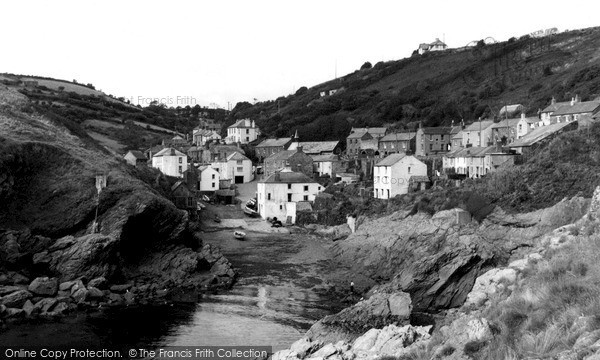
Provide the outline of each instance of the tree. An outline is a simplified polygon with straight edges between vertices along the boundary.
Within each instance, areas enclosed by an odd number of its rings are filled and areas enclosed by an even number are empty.
[[[371,63],[367,61],[368,62],[366,62],[361,66],[360,70],[369,69],[373,68]]]
[[[304,86],[300,87],[296,92],[295,95],[297,96],[305,94],[308,90],[306,86]]]

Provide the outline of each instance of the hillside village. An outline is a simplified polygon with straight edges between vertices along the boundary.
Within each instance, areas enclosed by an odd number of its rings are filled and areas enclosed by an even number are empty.
[[[293,137],[277,138],[266,138],[254,120],[242,119],[227,127],[225,136],[220,136],[219,125],[210,119],[201,118],[197,127],[183,137],[178,135],[144,151],[131,150],[123,157],[133,166],[147,165],[158,169],[165,175],[178,179],[172,188],[174,202],[180,207],[193,212],[202,207],[202,197],[226,204],[235,203],[236,185],[256,182],[255,207],[246,214],[260,216],[266,220],[283,219],[289,225],[294,224],[300,212],[311,214],[315,201],[330,184],[355,184],[361,188],[361,196],[387,200],[396,196],[427,189],[447,180],[453,180],[456,187],[466,178],[477,179],[500,169],[524,163],[537,150],[562,133],[588,127],[600,117],[600,100],[582,101],[576,95],[569,101],[548,100],[548,106],[539,110],[536,116],[526,116],[524,106],[520,104],[506,105],[495,115],[495,120],[481,119],[467,124],[461,119],[446,127],[425,127],[421,125],[413,131],[396,131],[383,127],[352,128],[344,143],[337,141],[308,141],[299,138],[297,130]]]

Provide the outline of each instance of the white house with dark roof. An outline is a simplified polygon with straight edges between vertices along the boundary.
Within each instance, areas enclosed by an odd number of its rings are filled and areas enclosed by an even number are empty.
[[[374,197],[381,199],[389,199],[399,195],[408,193],[411,180],[414,177],[421,182],[422,177],[427,177],[427,165],[411,155],[407,155],[403,153],[396,153],[388,156],[379,162],[374,167]]]
[[[342,172],[342,162],[340,159],[339,155],[326,154],[328,155],[312,155],[313,163],[313,172],[321,176],[327,176],[327,175],[331,178],[335,178],[337,173]]]
[[[418,52],[421,55],[427,52],[432,51],[442,51],[447,49],[447,45],[438,38],[433,42],[431,43],[422,43],[419,45]]]
[[[167,147],[159,152],[152,156],[152,167],[159,169],[163,174],[170,176],[179,177],[183,177],[183,173],[187,170],[188,166],[187,155],[171,147]]]
[[[211,192],[219,190],[220,173],[211,167],[212,166],[205,165],[198,167],[199,174],[198,181],[197,190],[204,192]]]
[[[246,144],[256,140],[260,134],[260,131],[253,120],[247,119],[242,119],[227,128],[227,136],[226,141],[228,144],[233,143],[237,143]]]
[[[463,147],[471,147],[473,146],[478,147],[486,146],[493,142],[492,135],[492,125],[494,125],[493,120],[479,120],[481,121],[476,121],[469,125],[464,129],[462,130],[463,136]]]
[[[294,224],[296,220],[297,205],[301,202],[313,202],[316,196],[323,190],[321,185],[309,177],[302,173],[290,171],[289,169],[285,169],[277,172],[258,182],[257,187],[257,195],[258,211],[262,218],[276,218],[283,222]]]
[[[192,135],[193,143],[198,146],[204,146],[208,141],[212,141],[221,140],[221,136],[218,132],[214,130],[202,129],[193,129]]]
[[[234,152],[228,156],[225,160],[219,160],[211,163],[212,168],[219,172],[221,180],[231,180],[231,182],[237,184],[251,182],[254,178],[254,174],[251,160],[244,155],[238,152]]]

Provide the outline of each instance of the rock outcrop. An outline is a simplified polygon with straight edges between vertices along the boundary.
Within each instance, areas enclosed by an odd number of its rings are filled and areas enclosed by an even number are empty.
[[[553,229],[572,222],[582,217],[589,206],[589,201],[582,198],[561,201],[552,208],[525,214],[507,215],[498,208],[480,224],[475,221],[463,225],[458,224],[455,210],[442,211],[432,216],[422,213],[410,216],[404,211],[363,223],[357,231],[345,240],[336,242],[333,246],[338,266],[348,268],[350,272],[368,277],[381,285],[374,287],[372,291],[387,292],[404,291],[411,295],[413,306],[417,311],[433,311],[461,306],[465,301],[478,276],[498,264],[507,263],[511,254],[522,248],[529,248],[542,236]]]

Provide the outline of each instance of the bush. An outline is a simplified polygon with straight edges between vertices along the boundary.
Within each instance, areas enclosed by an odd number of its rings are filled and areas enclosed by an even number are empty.
[[[372,64],[368,61],[364,63],[360,68],[360,70],[370,69],[372,68]]]

